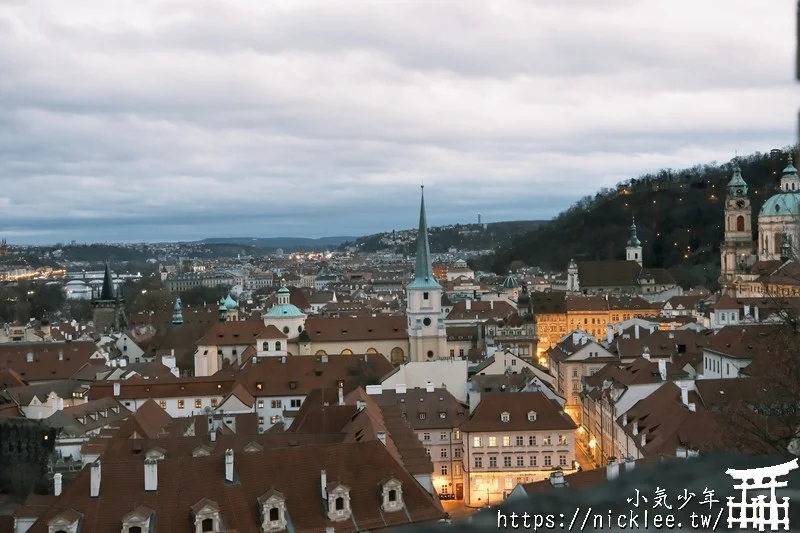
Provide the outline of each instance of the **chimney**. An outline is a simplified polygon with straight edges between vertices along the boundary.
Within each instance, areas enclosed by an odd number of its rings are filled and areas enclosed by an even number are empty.
[[[90,497],[97,497],[99,496],[101,480],[101,464],[99,459],[91,464],[90,471]]]
[[[638,420],[634,420],[633,424],[632,433],[634,436],[638,435]]]
[[[170,351],[170,355],[173,357],[175,356],[174,349],[173,347]]]
[[[426,392],[430,393],[434,392],[434,386],[432,382],[430,381],[429,380],[426,384]]]
[[[648,347],[644,347],[643,351],[642,356],[645,360],[650,361],[650,356],[649,349]]]
[[[691,404],[690,402],[687,406],[690,412],[696,412],[696,405],[693,401]]]
[[[649,328],[649,331],[651,334],[655,332],[656,328],[656,326],[651,324]]]
[[[327,474],[326,470],[322,469],[320,473],[321,487],[321,491],[322,499],[326,501],[328,496],[327,491]]]
[[[754,318],[755,322],[759,322],[759,308],[758,306],[754,306]]]
[[[617,463],[615,457],[611,457],[608,461],[607,470],[607,480],[613,480],[618,478],[619,474],[619,463]]]
[[[127,360],[123,358],[119,360],[119,364],[120,368],[126,368],[127,364]]]
[[[625,470],[629,472],[630,471],[634,470],[635,466],[635,461],[633,457],[629,455],[626,459],[625,464]]]
[[[63,351],[60,350],[58,354],[58,359],[59,361],[63,361],[64,360],[64,356]]]
[[[662,381],[666,381],[667,377],[666,360],[662,359],[658,359],[658,368],[660,376]]]
[[[345,405],[344,401],[343,386],[339,384],[338,391],[338,404],[339,406],[343,406]]]
[[[490,300],[490,310],[493,310],[493,306],[494,300]]]
[[[689,403],[688,398],[688,388],[684,386],[681,386],[681,400],[683,404],[683,405],[688,407]]]
[[[121,384],[118,382],[114,382],[113,385],[113,395],[116,397],[120,396],[121,388]]]
[[[386,445],[386,432],[380,431],[381,432],[377,432],[377,437],[382,443],[382,444]]]
[[[407,392],[406,385],[404,384],[397,384],[395,388],[396,395],[397,394],[403,394]]]
[[[285,364],[286,362],[286,356],[281,356],[280,359],[281,364]]]
[[[637,322],[634,327],[634,337],[635,339],[639,339],[640,337],[640,330],[639,325]]]
[[[468,299],[466,300],[465,301],[466,309],[467,311],[471,310],[471,301],[472,300]]]
[[[627,412],[623,416],[623,427],[627,426],[628,422]]]
[[[217,433],[216,429],[212,429],[212,430],[209,435],[210,437],[210,441],[212,442],[216,442],[217,434]]]
[[[613,324],[609,323],[607,329],[607,341],[610,345],[613,341],[614,337],[614,329]]]
[[[232,483],[234,480],[234,453],[232,449],[227,449],[225,453],[225,477],[226,481]]]
[[[642,433],[644,434],[641,434],[641,446],[643,449],[646,445],[646,434]]]
[[[57,472],[54,476],[54,495],[56,496],[60,496],[62,491],[62,474]]]
[[[158,483],[157,464],[157,460],[154,458],[147,458],[144,462],[144,477],[145,491],[156,491]]]

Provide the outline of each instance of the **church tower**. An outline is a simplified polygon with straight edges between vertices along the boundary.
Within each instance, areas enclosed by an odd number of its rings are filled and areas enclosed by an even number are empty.
[[[579,268],[573,257],[570,261],[567,271],[567,283],[566,290],[568,295],[576,295],[580,294]]]
[[[737,275],[745,272],[746,268],[752,264],[753,241],[752,222],[752,210],[747,185],[742,176],[740,168],[736,162],[734,164],[732,179],[727,186],[724,216],[724,239],[721,245],[721,268],[720,285],[723,293],[735,295],[734,281]]]
[[[637,234],[637,228],[634,217],[630,228],[631,236],[626,247],[626,261],[636,261],[641,267],[643,263],[642,250],[642,245]]]
[[[126,325],[123,302],[121,295],[121,290],[117,291],[115,288],[109,264],[106,263],[104,278],[100,296],[96,299],[92,301],[93,313],[93,320],[95,331],[101,333],[105,333],[113,331],[120,332]]]
[[[441,302],[443,290],[434,277],[431,258],[424,201],[424,187],[421,199],[414,278],[407,286],[407,304],[408,332],[410,348],[409,361],[431,361],[448,357],[447,352],[446,333],[443,319],[441,315]]]
[[[175,302],[173,310],[173,314],[172,323],[174,325],[179,325],[183,324],[182,309],[182,304],[181,299],[182,298],[178,297]]]

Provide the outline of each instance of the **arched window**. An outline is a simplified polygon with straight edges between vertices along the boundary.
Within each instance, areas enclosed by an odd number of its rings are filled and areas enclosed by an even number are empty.
[[[396,365],[403,364],[404,360],[404,352],[401,347],[396,347],[391,350],[391,362]]]
[[[281,343],[280,341],[276,341],[275,344],[275,349],[276,351],[280,351],[281,349]]]
[[[320,356],[327,355],[327,352],[324,350],[318,350],[315,354],[316,356]]]
[[[377,354],[379,353],[375,348],[371,347],[365,352],[368,354]]]
[[[209,532],[213,532],[214,528],[214,520],[211,518],[207,518],[202,521],[201,529],[203,533]]]
[[[262,344],[262,351],[269,351],[269,346],[268,341],[264,341]]]
[[[390,490],[388,494],[388,498],[390,502],[395,502],[397,499],[397,491],[393,489],[391,490]]]
[[[736,231],[740,232],[745,231],[745,220],[744,216],[739,216],[737,217],[736,222]]]
[[[335,503],[335,510],[340,511],[340,510],[344,510],[344,498],[340,496],[336,498]]]
[[[351,355],[354,353],[349,349],[344,349],[343,351],[342,349],[341,355]]]

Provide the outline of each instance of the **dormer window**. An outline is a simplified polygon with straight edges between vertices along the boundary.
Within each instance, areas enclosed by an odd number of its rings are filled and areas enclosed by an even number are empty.
[[[333,482],[328,485],[328,517],[330,521],[338,522],[347,520],[351,518],[350,497],[350,488],[338,482]]]
[[[507,412],[503,412],[500,417],[502,422],[507,423],[505,422],[509,422],[510,418],[510,414]]]
[[[258,498],[261,514],[262,523],[261,528],[263,533],[275,532],[285,530],[287,525],[287,513],[285,499],[284,495],[272,487],[270,490]]]
[[[528,415],[528,420],[532,422],[536,421],[537,417],[537,415],[535,411],[529,411],[527,417]]]
[[[385,512],[393,512],[402,510],[404,506],[402,496],[401,482],[394,478],[387,478],[380,483],[382,499],[382,510]]]
[[[48,533],[77,533],[78,526],[82,515],[73,509],[69,509],[64,511],[52,518],[48,524]]]
[[[151,509],[144,506],[139,506],[126,515],[122,517],[122,533],[140,533],[150,530],[150,524],[154,511]]]
[[[195,528],[195,533],[207,533],[221,530],[220,509],[217,503],[209,499],[205,498],[192,507],[192,511],[194,516]]]

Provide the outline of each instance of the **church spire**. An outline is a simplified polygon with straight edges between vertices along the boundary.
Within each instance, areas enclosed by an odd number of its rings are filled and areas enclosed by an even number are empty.
[[[633,217],[631,227],[630,225],[631,236],[628,242],[628,246],[633,248],[642,246],[638,238],[637,231],[637,227],[635,221],[635,217]]]
[[[103,283],[101,293],[99,300],[104,301],[115,301],[114,293],[115,295],[113,280],[110,268],[110,264],[107,262],[105,267],[105,271]]]
[[[414,283],[437,284],[434,277],[431,258],[424,200],[424,185],[420,187],[422,191],[421,198],[419,224],[417,240],[416,260],[414,274]]]

